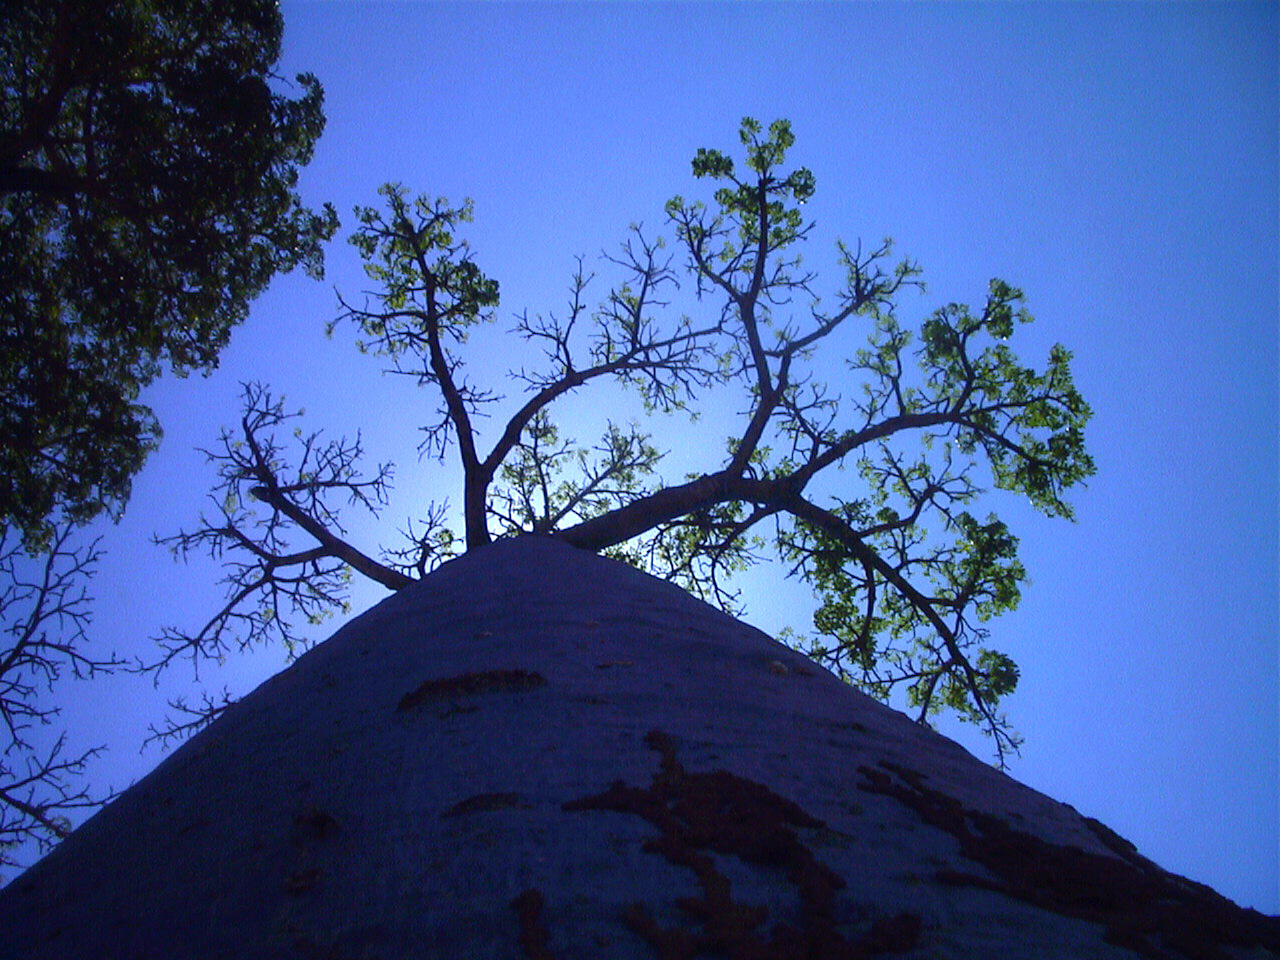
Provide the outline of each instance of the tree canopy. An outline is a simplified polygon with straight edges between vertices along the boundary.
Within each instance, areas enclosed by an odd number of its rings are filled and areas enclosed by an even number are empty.
[[[276,273],[301,265],[312,275],[322,272],[322,244],[338,226],[331,207],[316,213],[303,207],[295,190],[299,167],[307,163],[324,124],[321,85],[310,74],[297,76],[294,99],[271,70],[281,54],[282,20],[276,0],[99,2],[86,0],[32,3],[4,0],[0,21],[0,233],[0,386],[5,396],[0,419],[0,522],[20,529],[33,549],[51,544],[53,514],[79,524],[106,510],[118,514],[129,497],[130,483],[160,435],[153,411],[138,401],[139,391],[167,367],[179,374],[210,370],[252,301]]]
[[[524,388],[504,422],[490,415],[505,398],[468,378],[468,336],[495,317],[500,292],[462,236],[473,209],[386,185],[381,206],[358,209],[354,243],[376,288],[359,303],[344,298],[331,329],[354,327],[360,346],[438,397],[436,416],[422,425],[424,455],[459,458],[463,481],[460,517],[442,501],[434,503],[381,555],[355,545],[340,522],[341,499],[379,512],[391,493],[392,465],[363,471],[361,442],[292,429],[294,415],[261,384],[246,387],[246,412],[208,454],[220,473],[212,514],[165,541],[179,554],[205,550],[226,562],[228,602],[198,630],[166,629],[153,670],[186,656],[197,664],[239,645],[301,641],[297,619],[315,621],[341,606],[353,571],[395,590],[411,584],[459,547],[481,547],[495,537],[537,532],[626,559],[724,604],[733,602],[730,576],[769,549],[815,590],[814,638],[793,641],[839,674],[883,699],[900,690],[921,721],[947,708],[992,734],[1000,758],[1018,741],[998,705],[1016,686],[1019,670],[1008,656],[989,647],[986,620],[1016,606],[1025,577],[1016,537],[995,514],[974,512],[991,488],[1024,498],[1046,515],[1072,517],[1065,493],[1094,472],[1082,432],[1091,412],[1072,382],[1068,350],[1055,345],[1042,368],[1024,366],[1008,343],[1031,318],[1020,289],[994,278],[978,308],[948,302],[912,329],[901,316],[902,293],[923,287],[916,263],[892,259],[891,245],[836,245],[837,279],[820,299],[818,278],[799,257],[814,228],[801,209],[815,195],[816,177],[808,169],[784,167],[795,137],[785,119],[765,127],[748,117],[740,126],[743,159],[712,149],[698,149],[691,172],[712,186],[707,199],[673,197],[664,210],[678,255],[637,226],[605,264],[619,277],[593,301],[593,278],[579,258],[566,314],[517,314],[513,335],[540,349],[541,366],[511,371]],[[562,438],[551,413],[562,398],[608,380],[633,388],[651,413],[694,410],[715,390],[740,400],[740,418],[722,453],[683,481],[661,476],[662,455],[639,425],[610,423],[598,444]],[[846,373],[835,387],[816,375],[821,350],[841,355]],[[689,280],[698,320],[669,308],[681,279]],[[478,417],[499,424],[481,431]]]

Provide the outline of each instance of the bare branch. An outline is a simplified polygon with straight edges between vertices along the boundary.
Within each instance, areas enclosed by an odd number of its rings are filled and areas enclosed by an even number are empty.
[[[56,524],[45,554],[27,555],[20,538],[8,529],[0,531],[0,716],[7,741],[0,753],[0,866],[13,863],[4,850],[31,838],[45,848],[68,833],[71,813],[100,805],[110,797],[96,797],[73,783],[82,775],[87,761],[101,750],[97,747],[71,759],[64,755],[65,734],[46,753],[38,754],[27,733],[34,725],[50,725],[59,711],[41,702],[40,690],[50,691],[67,670],[78,679],[110,672],[123,664],[113,656],[101,657],[89,653],[87,631],[92,616],[87,588],[101,556],[96,539],[86,546],[71,546],[72,524]]]
[[[442,563],[455,556],[458,539],[446,521],[448,506],[447,501],[441,504],[429,503],[419,531],[415,531],[413,519],[409,520],[401,534],[409,542],[408,546],[395,550],[386,551],[386,556],[393,568],[409,576],[421,579]]]
[[[490,512],[503,523],[506,536],[522,532],[551,533],[570,519],[581,520],[602,515],[647,495],[646,480],[653,475],[662,454],[648,443],[649,438],[633,424],[625,430],[610,422],[602,440],[591,449],[581,448],[568,441],[560,441],[558,431],[545,411],[539,411],[529,426],[514,458],[502,467],[503,484],[490,496]]]
[[[347,607],[347,589],[352,569],[389,588],[397,590],[413,582],[405,573],[374,560],[344,539],[340,518],[330,498],[336,494],[376,515],[384,504],[392,473],[390,465],[381,465],[370,479],[362,478],[357,465],[363,451],[359,440],[322,441],[320,434],[293,433],[299,452],[291,476],[285,479],[283,453],[274,431],[299,415],[285,413],[281,402],[259,385],[247,385],[239,436],[224,430],[219,451],[205,451],[209,461],[218,465],[220,482],[209,498],[219,519],[202,516],[196,530],[158,539],[182,559],[198,551],[224,563],[227,602],[195,633],[169,628],[156,639],[162,654],[155,660],[137,662],[136,670],[157,673],[180,656],[189,658],[198,672],[201,661],[220,660],[232,646],[242,648],[279,639],[291,655],[306,642],[291,621],[294,614],[312,625]],[[270,508],[264,517],[252,508],[254,502]],[[296,546],[299,536],[311,543]]]
[[[183,697],[168,701],[169,706],[179,717],[168,716],[161,728],[151,723],[148,728],[150,732],[143,742],[143,748],[152,743],[157,743],[164,749],[189,738],[207,727],[238,700],[224,687],[217,700],[205,691],[201,691],[201,703],[191,707]]]

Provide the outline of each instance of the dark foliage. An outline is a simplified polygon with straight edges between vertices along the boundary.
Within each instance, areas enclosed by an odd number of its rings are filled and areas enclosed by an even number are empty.
[[[0,16],[0,386],[0,522],[20,529],[33,548],[48,544],[55,512],[76,523],[124,508],[133,478],[160,437],[153,411],[138,402],[139,391],[167,367],[180,374],[212,369],[233,328],[274,275],[301,264],[312,275],[322,272],[322,243],[337,227],[331,207],[317,214],[301,207],[295,188],[299,167],[308,162],[324,124],[321,85],[310,75],[286,86],[270,72],[280,53],[282,20],[275,0],[102,3],[97,0],[3,1]],[[294,99],[279,90],[290,85],[300,93]]]

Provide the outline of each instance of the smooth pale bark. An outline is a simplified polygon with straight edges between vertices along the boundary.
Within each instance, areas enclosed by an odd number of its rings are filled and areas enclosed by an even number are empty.
[[[704,919],[738,925],[740,942],[779,953],[783,923],[812,956],[983,957],[1134,960],[1116,941],[1145,944],[1174,931],[1202,956],[1249,957],[1248,942],[1280,948],[1278,925],[1160,870],[1099,824],[1009,778],[945,739],[828,675],[800,654],[662,581],[548,537],[521,537],[473,550],[356,619],[237,704],[0,893],[0,956],[39,960],[264,959],[290,956],[654,960],[656,927],[710,938]]]

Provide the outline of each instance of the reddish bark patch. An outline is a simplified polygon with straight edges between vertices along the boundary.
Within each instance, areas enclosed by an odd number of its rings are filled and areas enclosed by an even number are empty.
[[[804,845],[796,829],[820,829],[824,824],[766,786],[723,770],[706,773],[688,773],[677,759],[673,738],[655,729],[646,736],[646,744],[662,757],[659,771],[648,788],[630,787],[617,780],[603,793],[564,804],[565,811],[608,810],[639,815],[659,829],[659,835],[645,843],[644,849],[694,872],[703,895],[676,899],[676,906],[701,924],[702,930],[662,927],[645,904],[633,903],[624,911],[624,923],[656,949],[661,960],[687,960],[707,953],[737,960],[796,960],[819,957],[829,960],[863,960],[879,954],[907,951],[916,945],[921,920],[910,913],[877,922],[867,934],[852,942],[836,929],[835,894],[847,884]],[[713,854],[736,856],[748,864],[779,871],[798,889],[802,913],[797,924],[779,923],[766,933],[767,907],[739,903],[730,896],[730,880],[717,867]]]
[[[520,927],[519,942],[526,956],[532,960],[556,960],[549,948],[550,934],[542,918],[542,913],[545,901],[543,894],[534,887],[524,891],[512,901],[511,906],[518,916]]]
[[[292,834],[295,843],[326,840],[340,833],[340,826],[335,818],[329,813],[314,806],[310,806],[294,817]]]
[[[446,818],[513,808],[528,808],[529,806],[524,797],[517,793],[485,793],[470,797],[461,801],[447,809],[440,814],[441,818]]]
[[[999,817],[966,809],[957,799],[924,785],[919,772],[883,761],[879,770],[861,765],[859,789],[893,797],[918,813],[923,820],[957,837],[964,856],[986,868],[994,878],[950,869],[939,871],[935,878],[945,884],[973,886],[992,890],[1059,914],[1103,925],[1106,941],[1154,960],[1230,960],[1223,947],[1261,947],[1280,953],[1280,918],[1267,917],[1253,910],[1241,908],[1206,886],[1169,873],[1138,854],[1133,845],[1096,821],[1085,821],[1116,857],[1086,852],[1078,848],[1054,843],[1015,829]]]
[[[319,882],[322,874],[318,868],[312,868],[296,872],[285,878],[282,885],[284,892],[290,896],[299,896],[315,888]]]

